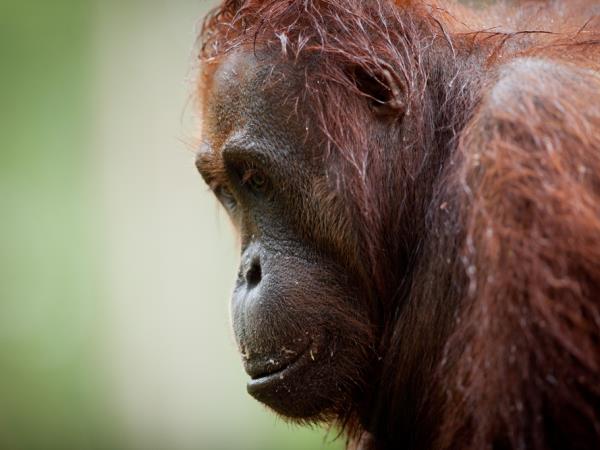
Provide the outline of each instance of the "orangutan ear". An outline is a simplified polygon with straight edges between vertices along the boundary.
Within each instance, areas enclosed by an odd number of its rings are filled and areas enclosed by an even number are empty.
[[[351,75],[358,89],[365,97],[369,103],[370,108],[377,117],[388,117],[395,118],[402,117],[406,112],[405,89],[398,77],[394,75],[391,71],[386,69],[380,70],[374,73],[369,73],[362,68],[355,68]]]

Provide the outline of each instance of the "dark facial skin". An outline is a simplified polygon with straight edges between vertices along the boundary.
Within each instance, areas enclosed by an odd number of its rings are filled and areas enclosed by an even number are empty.
[[[281,414],[293,418],[314,420],[343,415],[347,405],[361,395],[362,388],[354,381],[362,378],[373,357],[374,331],[369,311],[365,277],[359,271],[359,244],[353,236],[347,214],[332,191],[328,169],[319,157],[319,145],[313,141],[308,114],[290,100],[301,82],[290,68],[260,61],[252,53],[229,55],[206,80],[207,91],[203,99],[203,147],[197,157],[197,166],[204,179],[228,212],[241,237],[241,262],[231,302],[234,333],[249,377],[248,393]]]

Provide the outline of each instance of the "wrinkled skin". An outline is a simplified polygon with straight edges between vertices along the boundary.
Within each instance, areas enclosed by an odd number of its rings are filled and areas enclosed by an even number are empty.
[[[204,104],[204,146],[197,159],[198,170],[229,213],[241,236],[241,262],[231,304],[234,331],[246,371],[251,378],[247,388],[250,394],[285,416],[306,419],[316,419],[331,415],[343,415],[341,408],[353,398],[359,398],[362,387],[353,382],[375,356],[373,350],[373,319],[367,307],[368,280],[359,268],[360,255],[351,249],[360,248],[359,243],[351,241],[338,223],[330,223],[332,214],[320,214],[325,202],[330,210],[340,206],[337,198],[321,198],[321,193],[327,186],[329,175],[316,157],[320,145],[309,141],[307,120],[300,116],[304,112],[283,104],[299,82],[286,67],[261,64],[254,55],[229,55],[210,76],[210,93]]]

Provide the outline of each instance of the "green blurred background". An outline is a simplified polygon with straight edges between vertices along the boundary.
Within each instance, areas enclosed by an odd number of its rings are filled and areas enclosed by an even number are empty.
[[[198,126],[193,100],[193,45],[199,20],[212,4],[201,0],[138,1],[84,0],[0,0],[0,448],[14,450],[61,449],[258,449],[342,449],[343,442],[334,431],[298,429],[282,422],[246,394],[244,374],[229,330],[228,297],[237,262],[236,245],[231,228],[202,184],[192,162]]]

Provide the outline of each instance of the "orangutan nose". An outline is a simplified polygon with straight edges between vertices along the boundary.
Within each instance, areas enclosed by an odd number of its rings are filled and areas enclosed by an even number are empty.
[[[257,254],[251,257],[251,258],[245,269],[245,278],[247,286],[247,289],[251,289],[258,285],[261,281],[262,277],[262,271],[261,267],[260,258]]]

